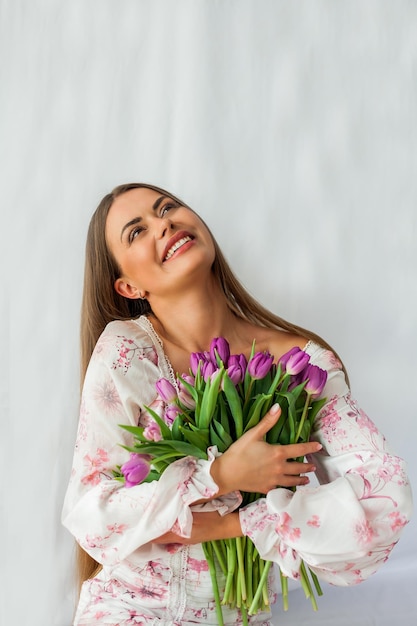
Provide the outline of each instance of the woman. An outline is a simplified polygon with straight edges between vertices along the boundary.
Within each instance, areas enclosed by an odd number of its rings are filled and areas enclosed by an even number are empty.
[[[351,398],[344,371],[338,357],[322,339],[273,315],[252,299],[234,277],[207,226],[190,208],[166,191],[149,185],[135,184],[118,187],[103,199],[91,221],[87,243],[82,320],[82,353],[85,376],[73,470],[64,505],[63,522],[80,544],[80,577],[83,584],[74,624],[146,624],[181,625],[217,623],[210,576],[201,546],[202,541],[248,535],[264,558],[277,562],[285,574],[296,578],[302,558],[320,578],[338,585],[356,584],[370,575],[385,561],[411,514],[411,494],[402,459],[391,455],[381,434]],[[112,478],[112,471],[130,456],[119,444],[130,445],[129,435],[119,424],[146,425],[146,405],[160,412],[164,409],[156,396],[155,381],[164,376],[174,382],[174,373],[188,372],[190,353],[207,350],[212,337],[226,337],[233,353],[249,354],[254,339],[258,350],[271,352],[277,359],[295,345],[307,351],[311,361],[329,372],[323,395],[328,399],[317,419],[310,443],[274,447],[264,442],[264,435],[279,418],[279,407],[273,407],[263,420],[222,454],[208,460],[177,461],[169,467],[159,480],[127,489]],[[265,497],[237,512],[240,491],[261,492]],[[241,624],[238,611],[224,610],[226,624]],[[266,612],[251,618],[252,624],[270,624]],[[321,485],[308,487],[310,472],[315,472]],[[301,463],[290,460],[307,455],[308,461]],[[302,487],[295,492],[287,488]]]

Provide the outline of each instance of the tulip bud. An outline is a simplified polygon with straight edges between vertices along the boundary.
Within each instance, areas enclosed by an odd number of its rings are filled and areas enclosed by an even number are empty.
[[[235,386],[243,381],[245,376],[247,366],[247,362],[246,357],[242,354],[238,355],[233,355],[229,356],[227,373]]]
[[[159,426],[156,422],[152,420],[144,429],[143,433],[144,437],[150,441],[159,441],[163,438],[162,437],[161,431]]]
[[[172,425],[176,418],[181,412],[180,408],[177,405],[173,404],[169,404],[166,408],[164,414],[164,420],[167,425],[170,426]]]
[[[177,396],[177,392],[175,388],[169,380],[165,378],[160,378],[156,383],[156,388],[159,395],[162,400],[166,403],[172,403]]]
[[[189,409],[195,409],[196,404],[188,389],[185,386],[182,381],[178,379],[177,383],[178,385],[178,398],[181,404],[185,407]],[[188,383],[194,387],[195,381],[194,377],[187,375],[183,375],[184,381]]]
[[[214,373],[218,371],[218,368],[210,361],[206,361],[208,362],[203,363],[201,370],[202,375],[205,381],[207,382],[207,381],[212,375]]]
[[[260,352],[256,353],[250,360],[247,367],[248,372],[252,378],[256,380],[264,378],[268,374],[271,369],[273,361],[273,356],[267,351],[262,353]]]
[[[286,372],[291,375],[296,375],[303,371],[308,363],[309,363],[310,357],[307,353],[302,350],[297,350],[299,351],[293,353],[288,359],[285,365]]]
[[[229,344],[226,339],[222,337],[212,339],[210,346],[210,358],[213,363],[217,364],[216,353],[225,367],[227,367],[230,354],[230,349]]]
[[[281,364],[282,369],[285,369],[287,363],[290,357],[302,351],[301,350],[298,346],[296,346],[292,348],[289,351],[282,355],[278,361],[279,364]]]
[[[150,472],[150,466],[151,456],[144,454],[139,454],[131,453],[130,458],[127,462],[122,465],[121,472],[125,478],[125,487],[133,487],[143,482]]]
[[[304,388],[306,392],[312,396],[319,396],[323,390],[327,380],[327,371],[315,365],[308,364],[305,371],[305,376],[308,380]]]
[[[212,362],[211,360],[210,353],[206,351],[200,352],[191,353],[190,358],[190,368],[193,375],[196,376],[199,365],[200,367],[200,373],[202,373],[204,365]],[[214,364],[217,365],[216,361],[214,361]]]

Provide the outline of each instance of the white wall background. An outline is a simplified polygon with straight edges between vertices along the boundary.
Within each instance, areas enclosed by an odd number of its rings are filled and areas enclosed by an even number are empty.
[[[73,540],[60,525],[60,512],[70,467],[77,420],[78,390],[78,331],[84,244],[88,220],[101,197],[117,183],[135,181],[152,182],[176,192],[200,212],[212,228],[240,278],[256,297],[281,315],[324,335],[345,358],[355,395],[390,440],[393,449],[408,460],[411,478],[416,485],[417,216],[417,4],[410,0],[222,0],[66,0],[0,0],[1,257],[1,340],[0,381],[1,431],[1,624],[12,626],[70,626],[73,601]],[[298,590],[291,593],[290,613],[274,612],[276,624],[362,626],[414,623],[417,606],[416,523],[414,519],[385,567],[369,581],[352,589],[326,588],[316,615]]]

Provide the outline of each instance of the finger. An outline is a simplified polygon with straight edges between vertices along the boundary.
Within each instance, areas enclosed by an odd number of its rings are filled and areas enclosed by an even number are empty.
[[[294,487],[301,486],[309,484],[310,480],[307,476],[282,476],[280,480],[280,487]],[[276,486],[272,487],[271,486],[271,490],[276,488]]]
[[[312,464],[308,463],[292,462],[288,462],[285,467],[285,475],[291,475],[289,476],[300,475],[306,473],[315,471],[316,467]]]
[[[285,449],[286,458],[295,458],[304,456],[308,454],[312,454],[322,449],[322,445],[317,442],[307,442],[305,443],[293,444],[289,444],[281,447]]]
[[[281,409],[278,403],[275,403],[255,427],[248,431],[256,439],[261,439],[275,424],[278,420],[281,414]]]

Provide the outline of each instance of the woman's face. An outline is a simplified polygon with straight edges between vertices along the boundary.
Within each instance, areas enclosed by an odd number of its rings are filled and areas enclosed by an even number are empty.
[[[117,197],[110,208],[106,223],[106,238],[107,244],[121,270],[121,276],[115,282],[115,290],[126,298],[147,297],[151,302],[154,297],[166,296],[172,293],[178,295],[178,291],[193,284],[198,277],[200,281],[205,275],[209,274],[215,257],[214,245],[210,234],[205,226],[195,213],[168,196],[148,188],[136,188]]]

